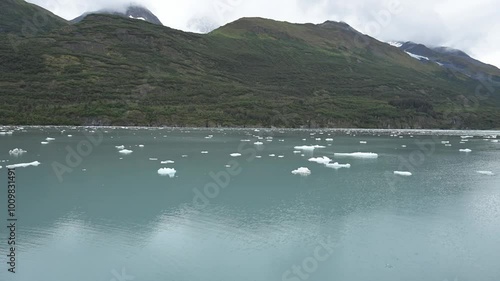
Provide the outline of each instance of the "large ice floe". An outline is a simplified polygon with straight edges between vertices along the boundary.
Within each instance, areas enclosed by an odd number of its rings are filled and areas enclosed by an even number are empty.
[[[308,146],[304,145],[305,146],[295,146],[294,149],[297,150],[313,151],[313,150],[321,148],[327,148],[324,146],[316,145],[312,146]]]
[[[170,178],[174,178],[177,171],[175,169],[171,168],[161,168],[158,170],[158,174],[161,176],[169,176]]]
[[[331,162],[333,160],[325,156],[322,157],[312,158],[311,157],[308,161],[310,162],[314,162],[320,164],[327,164]]]
[[[395,176],[396,175],[403,176],[412,176],[412,173],[411,172],[403,171],[394,171]]]
[[[9,155],[17,157],[25,153],[26,153],[28,152],[22,149],[16,148],[14,149],[9,151]]]
[[[378,154],[369,152],[356,152],[354,153],[334,153],[334,156],[337,157],[347,157],[358,158],[369,159],[373,159],[378,158]]]
[[[311,175],[311,171],[306,167],[301,167],[297,169],[292,171],[291,173],[295,175],[307,176]]]
[[[477,171],[478,174],[490,176],[494,176],[495,174],[491,171]]]
[[[7,165],[6,168],[11,169],[19,168],[23,168],[31,166],[33,166],[35,167],[40,165],[41,163],[38,161],[33,161],[35,162],[27,163],[22,163],[10,165]]]
[[[133,150],[123,149],[118,152],[125,155],[127,155],[133,153],[133,151],[131,151]]]

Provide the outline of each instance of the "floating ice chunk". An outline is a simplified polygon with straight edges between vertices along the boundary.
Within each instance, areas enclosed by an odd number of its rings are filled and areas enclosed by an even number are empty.
[[[240,141],[242,142],[250,142],[252,140],[245,139],[243,140]]]
[[[294,149],[299,150],[313,151],[313,150],[321,148],[325,148],[325,146],[313,145],[315,146],[307,146],[303,145],[305,146],[295,146]]]
[[[340,164],[337,162],[333,163],[334,164],[330,163],[327,163],[325,166],[329,168],[338,169],[345,168],[349,168],[352,166],[349,164]]]
[[[403,176],[412,176],[412,173],[411,172],[403,171],[394,171],[395,176],[396,175]]]
[[[86,172],[88,170],[86,169],[82,169],[83,172]]]
[[[473,136],[461,136],[462,140],[463,139],[473,138]]]
[[[477,171],[478,174],[486,175],[490,176],[494,176],[495,174],[491,171]]]
[[[360,141],[360,144],[367,144],[367,141]]]
[[[460,142],[460,144],[466,144],[466,142],[462,142],[464,141]]]
[[[118,152],[125,155],[127,155],[133,153],[133,151],[131,150],[123,149]]]
[[[35,167],[40,165],[41,163],[37,161],[33,161],[35,162],[27,163],[23,163],[11,165],[7,165],[6,168],[10,169],[21,168],[32,166],[34,166]]]
[[[461,149],[458,151],[468,153],[472,152],[472,150],[470,149]]]
[[[311,171],[307,168],[305,167],[301,167],[297,169],[292,171],[291,173],[295,175],[307,176],[311,175]]]
[[[293,151],[294,154],[300,154],[302,152],[300,151]]]
[[[49,142],[42,141],[41,144],[44,145],[48,144]]]
[[[22,149],[16,148],[14,149],[9,151],[9,155],[11,155],[17,157],[25,153],[26,153],[28,152]]]
[[[440,143],[445,144],[449,144],[451,142],[447,141],[443,141]]]
[[[499,143],[500,141],[498,140],[491,140],[492,143]]]
[[[449,144],[445,144],[445,147],[451,147],[453,145]]]
[[[269,157],[275,157],[277,155],[273,154],[269,154]]]
[[[167,160],[165,161],[161,161],[161,164],[174,164],[175,162],[176,161]]]
[[[73,135],[67,135],[67,137],[73,137]]]
[[[189,156],[187,155],[182,155],[182,158],[187,158]]]
[[[114,147],[120,150],[126,149],[125,148],[125,146],[123,145],[119,146],[116,146]]]
[[[345,157],[362,158],[373,159],[378,158],[378,154],[374,153],[356,152],[354,153],[334,153],[334,156],[337,157]]]
[[[149,158],[150,161],[158,161],[158,158]]]
[[[312,158],[311,158],[307,161],[311,162],[315,162],[321,164],[327,164],[331,162],[333,160],[325,156],[322,157]]]
[[[317,138],[314,140],[318,141],[321,141],[321,138]]]
[[[279,155],[278,158],[284,158],[284,155]]]
[[[232,157],[239,157],[243,155],[239,153],[238,153],[233,153],[229,155]]]
[[[257,160],[258,159],[262,158],[262,156],[256,156]]]
[[[405,148],[407,147],[407,145],[403,145],[400,147]]]
[[[161,168],[158,170],[158,174],[161,176],[169,176],[170,178],[174,178],[176,173],[176,170],[172,168]]]
[[[204,154],[208,154],[208,151],[203,151],[200,153]]]
[[[333,138],[328,138],[324,140],[328,142],[333,142],[334,141]]]
[[[137,146],[140,148],[144,148],[145,146],[146,145],[141,145],[143,144]]]
[[[209,139],[213,138],[213,135],[208,135],[210,136],[205,137],[205,139]]]
[[[225,165],[226,168],[230,168],[232,166],[230,165]]]
[[[54,138],[48,137],[47,136],[46,141],[53,141],[56,139]]]

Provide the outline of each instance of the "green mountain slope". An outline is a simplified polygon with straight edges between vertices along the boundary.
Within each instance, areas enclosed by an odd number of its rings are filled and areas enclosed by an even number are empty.
[[[437,65],[423,64],[410,57],[400,50],[358,33],[345,24],[329,22],[320,25],[287,23],[255,18],[245,18],[220,28],[207,35],[192,34],[140,21],[130,20],[115,16],[91,15],[78,24],[20,40],[15,50],[4,36],[0,36],[0,124],[63,124],[86,125],[209,126],[354,127],[393,128],[500,128],[500,99],[495,87],[488,97],[475,98],[478,82],[458,73],[446,71]]]
[[[0,34],[7,33],[23,36],[31,36],[46,32],[64,26],[68,24],[65,20],[38,6],[28,3],[23,0],[0,0]]]

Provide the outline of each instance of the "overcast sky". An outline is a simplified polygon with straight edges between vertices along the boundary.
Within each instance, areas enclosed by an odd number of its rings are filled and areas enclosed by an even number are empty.
[[[261,17],[298,23],[321,23],[327,20],[344,21],[360,31],[383,41],[395,40],[402,41],[412,41],[430,45],[442,45],[460,49],[483,61],[500,67],[500,17],[497,13],[500,9],[500,1],[495,0],[347,0],[180,0],[132,0],[133,2],[149,8],[167,26],[182,30],[199,32],[205,26],[219,26],[242,17]],[[72,19],[87,11],[92,11],[109,8],[124,8],[131,0],[28,0],[49,10],[66,19]]]

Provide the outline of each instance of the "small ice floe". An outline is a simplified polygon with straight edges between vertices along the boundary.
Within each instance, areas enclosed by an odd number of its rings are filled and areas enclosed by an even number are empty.
[[[38,161],[33,161],[35,162],[27,163],[23,163],[11,165],[7,165],[6,168],[11,169],[19,168],[23,168],[31,166],[33,166],[35,167],[40,165],[41,163]]]
[[[182,158],[187,158],[189,156],[187,155],[182,155]]]
[[[273,154],[269,154],[269,157],[275,157],[277,155]]]
[[[360,141],[360,144],[367,144],[367,141]]]
[[[308,161],[310,162],[314,162],[320,164],[327,164],[331,162],[333,160],[325,156],[322,157],[312,158],[311,157]]]
[[[442,144],[449,144],[451,142],[447,141],[441,141]]]
[[[400,147],[405,148],[407,147],[407,145],[403,145]]]
[[[158,158],[149,158],[150,161],[158,161]]]
[[[86,169],[82,169],[83,172],[86,172],[88,170]]]
[[[47,136],[46,141],[53,141],[56,139],[54,138],[48,137]]]
[[[146,145],[141,145],[143,144],[137,146],[140,148],[144,148],[145,146]]]
[[[466,142],[461,141],[460,144],[466,144]]]
[[[321,138],[317,138],[314,140],[318,141],[321,141]]]
[[[115,148],[121,150],[125,149],[125,146],[123,145],[119,145],[121,146],[115,146]]]
[[[279,155],[278,158],[284,158],[286,156],[282,155]]]
[[[44,145],[48,144],[50,142],[42,141],[41,144]]]
[[[285,142],[285,140],[284,139],[280,139],[279,142]]]
[[[67,137],[71,137],[70,138],[74,136],[72,135],[67,135]]]
[[[22,149],[16,148],[14,149],[9,151],[9,155],[17,157],[25,153],[26,153],[28,152]]]
[[[403,171],[394,171],[395,176],[396,175],[403,176],[412,176],[412,173],[411,172]]]
[[[300,151],[293,151],[294,154],[300,154],[302,152]]]
[[[495,174],[491,171],[477,171],[478,174],[490,176],[494,176]]]
[[[491,140],[492,143],[499,143],[500,141],[498,140]]]
[[[334,156],[337,157],[347,157],[360,158],[373,159],[378,158],[378,154],[374,153],[356,152],[354,153],[334,153]]]
[[[325,164],[326,167],[336,169],[347,168],[351,168],[351,165],[349,164],[340,164],[337,162],[333,163],[329,163]]]
[[[453,145],[449,144],[445,144],[445,147],[451,147]]]
[[[243,155],[240,153],[233,153],[229,155],[232,157],[240,157]]]
[[[325,148],[325,146],[313,145],[315,146],[309,146],[303,145],[305,146],[295,146],[294,149],[297,150],[313,151],[313,150],[321,148]]]
[[[461,149],[458,151],[468,153],[472,152],[472,150],[470,149]]]
[[[125,155],[128,155],[134,152],[131,150],[125,149],[123,149],[118,152]]]
[[[252,140],[245,139],[243,140],[240,141],[242,142],[250,142]]]
[[[297,169],[292,171],[291,173],[295,175],[307,176],[311,175],[311,171],[307,168],[305,167],[301,167]]]
[[[328,142],[333,142],[334,141],[333,138],[328,138],[324,140]]]
[[[208,154],[208,151],[202,151],[201,154]]]
[[[261,159],[263,157],[261,156],[254,156],[258,159]]]
[[[461,136],[462,140],[463,139],[473,138],[473,136]]]
[[[230,168],[232,166],[230,165],[225,165],[226,168]]]
[[[172,168],[161,168],[158,170],[158,174],[161,176],[169,176],[170,178],[174,178],[176,173],[176,170]]]
[[[205,137],[205,139],[212,139],[213,137],[213,135],[208,135],[210,136]]]
[[[165,161],[161,161],[161,164],[174,164],[175,162],[176,161],[167,160]]]

